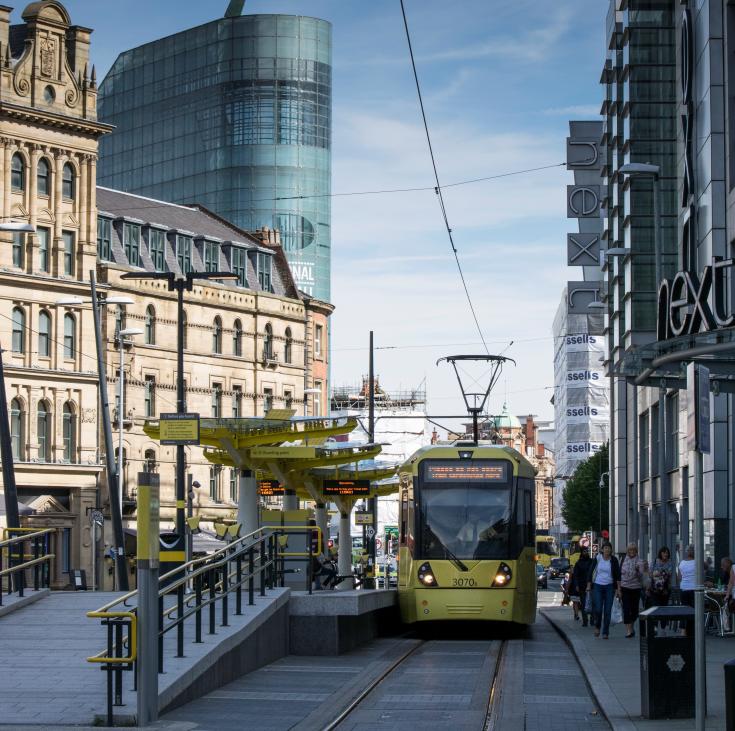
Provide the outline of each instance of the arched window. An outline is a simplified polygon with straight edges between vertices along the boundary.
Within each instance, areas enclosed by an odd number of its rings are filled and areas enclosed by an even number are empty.
[[[51,349],[50,345],[51,337],[51,316],[46,310],[41,310],[39,317],[38,348],[38,356],[49,357]]]
[[[63,456],[65,461],[72,463],[76,463],[76,415],[72,404],[68,402],[63,405]]]
[[[242,356],[242,337],[243,339],[242,325],[240,320],[236,319],[234,323],[233,330],[233,355],[238,356]]]
[[[186,312],[184,310],[182,320],[182,332],[183,348],[186,349],[188,348],[188,320]]]
[[[222,354],[222,323],[221,319],[218,315],[214,320],[213,333],[212,347],[213,353],[218,354]]]
[[[48,196],[50,195],[50,180],[51,176],[49,163],[46,158],[42,158],[38,161],[37,170],[37,192],[39,195]]]
[[[155,311],[153,306],[149,305],[146,310],[145,319],[145,324],[144,328],[145,332],[145,343],[151,345],[155,344]]]
[[[37,413],[38,456],[39,461],[49,461],[51,453],[51,445],[50,440],[51,434],[50,430],[51,422],[51,416],[47,402],[42,400],[38,402]]]
[[[76,352],[76,320],[74,315],[67,313],[64,317],[64,358],[69,359],[74,359]]]
[[[11,190],[21,192],[25,190],[25,162],[23,158],[19,153],[15,153],[12,158],[11,163]]]
[[[12,352],[17,353],[25,353],[25,328],[26,320],[25,311],[19,307],[14,307],[12,314]]]
[[[24,453],[24,435],[23,431],[24,419],[24,415],[21,402],[18,398],[14,398],[11,402],[10,407],[10,422],[11,444],[13,459],[19,461],[23,459]]]
[[[152,448],[144,451],[143,471],[147,473],[155,473],[157,470],[156,452]]]
[[[284,363],[292,363],[292,359],[293,341],[292,332],[290,328],[286,328],[285,335],[284,358]]]
[[[63,168],[62,175],[62,198],[69,200],[73,200],[75,197],[75,174],[73,166],[69,163],[66,163]]]
[[[273,332],[271,324],[266,324],[265,328],[265,332],[263,346],[263,354],[264,358],[268,359],[272,359],[273,355]]]

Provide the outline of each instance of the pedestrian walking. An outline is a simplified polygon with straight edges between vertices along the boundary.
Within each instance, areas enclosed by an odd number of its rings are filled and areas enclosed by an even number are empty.
[[[580,556],[574,566],[572,572],[572,591],[574,595],[579,597],[579,604],[583,627],[588,626],[588,614],[586,610],[587,586],[588,575],[592,561],[587,547],[582,547],[580,551]]]
[[[633,638],[635,634],[635,623],[639,614],[642,589],[644,580],[647,575],[647,564],[638,554],[638,549],[636,543],[629,543],[625,554],[622,558],[620,564],[621,577],[620,585],[623,615],[623,621],[626,627],[626,638]]]
[[[674,572],[670,551],[667,546],[662,546],[659,550],[650,572],[651,581],[647,591],[646,600],[646,607],[667,606],[669,602],[671,590],[671,582]],[[665,632],[667,627],[667,620],[660,620],[659,624],[662,632]]]
[[[687,546],[685,554],[686,558],[680,561],[677,572],[677,576],[680,589],[682,605],[694,607],[695,603],[696,573],[695,551],[693,546]],[[693,620],[686,620],[685,630],[686,636],[691,636],[693,629]]]
[[[588,577],[587,590],[592,592],[595,629],[595,636],[599,637],[602,632],[603,639],[608,639],[612,607],[615,595],[620,597],[619,583],[621,577],[619,560],[612,554],[612,545],[606,541],[602,546],[595,560],[591,563]]]

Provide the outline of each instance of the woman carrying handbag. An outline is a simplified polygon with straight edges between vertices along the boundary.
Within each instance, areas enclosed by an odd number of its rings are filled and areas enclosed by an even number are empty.
[[[645,561],[638,556],[638,551],[636,543],[628,543],[626,554],[622,557],[620,566],[621,572],[621,579],[620,583],[623,614],[623,622],[626,627],[626,638],[635,638],[635,622],[638,617],[640,608],[641,594],[643,587],[644,578],[647,574],[647,566]]]

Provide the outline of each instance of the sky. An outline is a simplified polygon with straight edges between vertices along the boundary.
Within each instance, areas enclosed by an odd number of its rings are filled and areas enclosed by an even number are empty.
[[[604,56],[605,0],[444,0],[404,0],[441,185],[564,162],[569,119],[597,119],[602,96],[599,80]],[[450,354],[484,352],[455,263],[434,191],[333,197],[332,214],[332,385],[356,385],[367,371],[368,332],[375,332],[377,374],[386,390],[406,390],[426,385],[430,414],[463,414],[464,410],[454,375],[446,364],[436,365],[437,358]],[[566,219],[565,186],[573,182],[571,173],[560,167],[443,190],[454,241],[489,352],[506,354],[518,363],[505,369],[488,405],[490,414],[499,412],[506,398],[511,412],[553,419],[553,343],[551,327],[566,281],[580,276],[565,265],[566,233],[574,231],[575,221]],[[244,13],[287,13],[320,17],[333,23],[333,193],[435,185],[408,53],[399,0],[246,0]],[[63,0],[75,23],[93,28],[91,56],[101,80],[120,51],[223,16],[228,0]]]

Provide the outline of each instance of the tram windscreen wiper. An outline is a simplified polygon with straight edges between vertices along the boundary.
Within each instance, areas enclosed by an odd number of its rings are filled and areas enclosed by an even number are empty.
[[[427,529],[435,538],[437,542],[443,549],[447,558],[462,571],[465,572],[469,571],[469,568],[447,547],[431,529],[429,525],[425,524]]]

